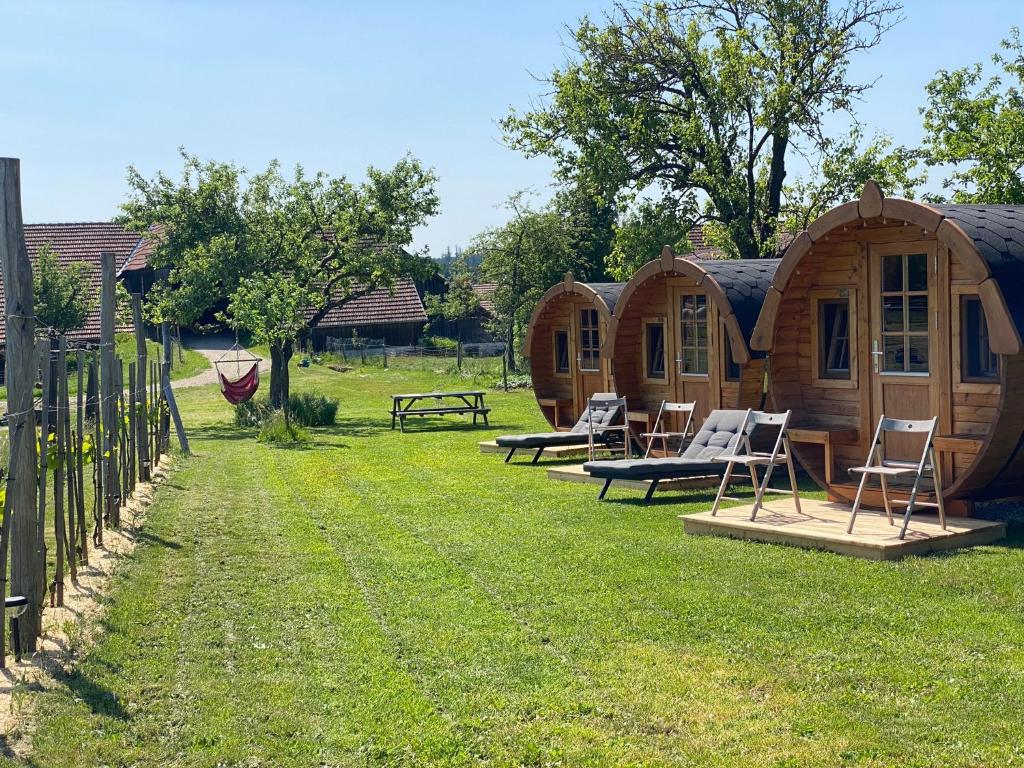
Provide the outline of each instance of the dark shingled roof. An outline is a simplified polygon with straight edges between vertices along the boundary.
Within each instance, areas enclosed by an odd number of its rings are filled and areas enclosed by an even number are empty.
[[[702,260],[699,266],[717,282],[726,294],[744,337],[749,343],[771,281],[782,259],[718,259],[716,260]],[[753,353],[757,356],[763,356],[763,353]]]
[[[626,284],[624,283],[589,283],[583,283],[593,290],[601,297],[607,306],[610,312],[614,313],[617,301],[623,290]]]
[[[348,301],[330,310],[316,327],[321,328],[372,325],[387,325],[405,323],[424,323],[428,320],[424,307],[413,281],[409,279],[400,279],[395,281],[393,289],[380,288]],[[307,317],[314,313],[310,310]]]
[[[71,331],[68,335],[69,341],[98,341],[100,336],[100,310],[98,304],[101,279],[101,252],[112,252],[115,256],[115,268],[123,265],[142,239],[139,233],[127,231],[119,225],[108,222],[76,222],[72,223],[28,224],[24,226],[25,243],[30,261],[34,264],[40,249],[48,243],[58,257],[59,263],[83,262],[88,265],[88,290],[96,298],[96,304],[82,328]],[[6,325],[0,321],[0,346],[6,343]],[[0,276],[0,313],[6,309]],[[125,327],[117,327],[118,332],[131,329]]]
[[[987,264],[993,277],[999,285],[1020,337],[1024,338],[1024,205],[934,205],[933,208],[959,225],[966,235],[972,239],[981,257]]]

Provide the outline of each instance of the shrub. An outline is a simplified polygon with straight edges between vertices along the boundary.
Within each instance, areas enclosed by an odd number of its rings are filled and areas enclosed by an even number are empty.
[[[268,401],[252,399],[235,406],[235,410],[234,421],[236,426],[245,427],[260,427],[273,414],[274,410],[270,406]]]
[[[330,426],[334,424],[339,404],[336,400],[317,393],[304,393],[290,396],[288,406],[289,414],[293,420],[301,426],[310,427]]]
[[[287,420],[283,411],[277,409],[261,425],[257,438],[260,442],[278,445],[287,445],[304,444],[310,441],[309,433],[300,425],[291,420]]]
[[[453,351],[457,349],[458,345],[458,340],[442,336],[424,336],[421,341],[421,346]]]

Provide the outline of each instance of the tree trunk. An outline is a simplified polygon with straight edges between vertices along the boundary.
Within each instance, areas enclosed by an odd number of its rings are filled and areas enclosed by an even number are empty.
[[[283,408],[289,400],[289,363],[294,351],[293,342],[289,341],[284,343],[271,345],[270,404],[273,408]]]
[[[514,344],[514,319],[508,323],[505,336],[505,347],[504,354],[508,371],[509,370],[516,372]]]

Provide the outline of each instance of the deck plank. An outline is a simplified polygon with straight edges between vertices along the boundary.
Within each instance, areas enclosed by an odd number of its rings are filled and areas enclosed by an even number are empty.
[[[681,516],[685,533],[693,535],[715,535],[826,550],[841,554],[875,560],[893,560],[908,556],[991,543],[1006,537],[1005,523],[961,517],[947,517],[947,530],[941,529],[937,515],[929,513],[914,513],[905,540],[898,539],[900,516],[896,514],[894,527],[889,525],[883,511],[862,510],[858,515],[853,534],[846,534],[846,527],[850,511],[850,505],[802,498],[802,513],[797,513],[792,499],[771,499],[759,512],[756,521],[749,520],[752,505],[748,503],[721,510],[715,518],[708,512]]]

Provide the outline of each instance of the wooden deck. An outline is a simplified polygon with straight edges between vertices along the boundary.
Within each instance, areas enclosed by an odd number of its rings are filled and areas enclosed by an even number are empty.
[[[562,481],[603,485],[604,479],[595,478],[583,470],[583,464],[575,464],[549,468],[547,472],[548,478]],[[659,481],[658,489],[655,498],[663,491],[713,487],[717,488],[721,481],[719,476],[709,476]],[[616,479],[608,492],[612,493],[617,489],[628,489],[646,491],[649,487],[651,481],[643,480],[620,480]]]
[[[942,529],[935,514],[913,514],[905,540],[898,540],[899,523],[891,527],[882,511],[862,510],[858,515],[853,534],[846,534],[850,505],[807,499],[801,499],[802,514],[796,512],[792,499],[775,497],[759,510],[756,521],[749,520],[752,502],[720,510],[715,518],[709,512],[680,516],[686,534],[722,536],[820,549],[873,560],[894,560],[907,556],[990,543],[1002,539],[1006,533],[1005,523],[962,517],[947,517],[947,530]]]

